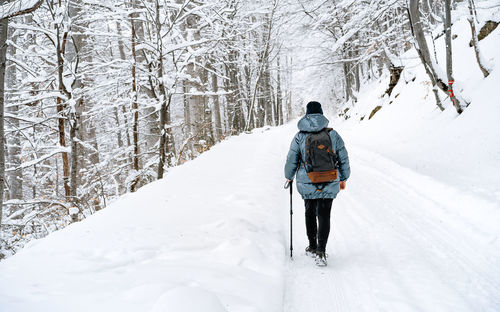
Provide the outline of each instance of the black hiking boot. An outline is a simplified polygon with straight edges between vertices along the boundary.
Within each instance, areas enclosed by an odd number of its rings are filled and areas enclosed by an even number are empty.
[[[316,249],[309,246],[307,247],[306,247],[305,251],[307,256],[314,257],[316,257]]]
[[[323,251],[317,251],[316,253],[316,257],[315,259],[316,265],[321,266],[326,266],[327,264],[327,256],[325,252]]]

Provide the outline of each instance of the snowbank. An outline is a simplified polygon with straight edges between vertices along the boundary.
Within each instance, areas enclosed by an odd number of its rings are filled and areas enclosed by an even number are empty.
[[[135,193],[123,196],[104,210],[79,223],[73,224],[42,239],[34,241],[16,255],[0,263],[0,311],[215,311],[281,311],[284,287],[285,236],[283,231],[288,205],[287,193],[282,189],[282,168],[283,152],[289,143],[281,139],[285,126],[275,131],[257,130],[255,134],[235,137],[220,144],[193,161],[172,169],[164,179],[147,185]],[[264,157],[282,140],[272,159]]]

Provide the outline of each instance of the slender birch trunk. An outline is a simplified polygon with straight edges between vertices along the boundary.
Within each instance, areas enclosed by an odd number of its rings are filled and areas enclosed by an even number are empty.
[[[282,96],[281,79],[281,77],[280,56],[278,54],[277,61],[277,79],[276,77],[277,85],[276,106],[277,115],[276,116],[276,124],[281,126],[284,122],[283,117],[283,100]]]
[[[215,61],[211,60],[207,63],[207,68],[212,71],[211,76],[212,80],[211,81],[212,90],[214,94],[213,97],[213,107],[215,134],[215,139],[218,143],[222,138],[222,126],[220,110],[220,104],[218,92],[219,91],[218,86],[218,79],[216,69],[212,64]]]
[[[459,114],[463,112],[459,101],[456,97],[453,91],[454,78],[453,77],[452,52],[451,27],[451,0],[445,0],[445,32],[446,54],[446,67],[448,82],[448,90],[450,98],[454,106]]]
[[[267,33],[264,39],[265,45],[262,56],[264,56],[260,60],[259,68],[257,74],[255,85],[252,96],[252,98],[249,109],[249,112],[245,127],[245,131],[248,131],[250,128],[250,123],[253,116],[253,112],[256,101],[258,88],[263,75],[265,56],[268,56],[271,45],[271,36],[273,28],[273,23],[274,15],[276,8],[278,2],[274,1],[272,10],[268,18],[268,23],[266,29]]]
[[[478,65],[485,78],[489,75],[489,71],[486,67],[483,60],[480,52],[476,29],[475,26],[475,22],[473,8],[473,0],[468,0],[469,15],[468,20],[470,25],[472,36],[472,40],[475,54]]]
[[[132,104],[133,124],[132,128],[134,152],[133,153],[133,169],[136,176],[130,187],[131,192],[135,192],[139,179],[139,153],[138,130],[139,115],[138,108],[137,79],[136,70],[137,65],[136,42],[136,32],[135,21],[136,13],[130,14],[131,32],[131,50],[133,59],[131,71],[132,79]]]
[[[118,43],[118,48],[121,60],[124,61],[126,60],[126,57],[124,45],[122,37],[121,24],[118,22],[116,22],[117,31],[119,36]],[[130,147],[132,143],[131,142],[130,135],[129,131],[130,127],[127,116],[127,114],[125,106],[121,107],[122,114],[124,118],[125,129],[125,134],[127,145],[127,147]],[[133,161],[131,156],[129,153],[130,160],[131,162]],[[117,117],[118,119],[118,115],[117,113]]]
[[[422,22],[420,18],[419,4],[419,0],[410,0],[408,12],[409,13],[410,21],[412,32],[415,38],[416,49],[423,65],[430,80],[432,85],[432,92],[434,93],[436,104],[442,112],[444,108],[439,97],[438,90],[439,85],[438,84],[437,76],[433,67],[429,50],[425,37],[423,30]],[[447,92],[447,86],[446,87],[444,91]],[[445,82],[440,81],[441,85]]]
[[[63,75],[64,67],[64,61],[63,57],[67,40],[68,33],[65,32],[62,39],[60,35],[60,26],[56,24],[56,29],[57,41],[56,46],[58,78],[58,89],[61,95],[57,97],[57,105],[56,109],[59,116],[58,121],[59,143],[62,148],[67,147],[66,142],[65,123],[64,112],[66,105],[64,101],[70,98],[70,95],[67,91],[64,85]],[[71,195],[70,178],[69,161],[67,152],[62,152],[63,172],[63,180],[65,195],[69,201]],[[66,98],[62,99],[64,95]]]
[[[170,124],[170,105],[172,97],[171,93],[167,94],[166,88],[164,82],[163,44],[161,34],[162,26],[160,22],[160,8],[158,0],[156,0],[156,10],[155,8],[156,16],[155,20],[157,43],[157,47],[159,60],[158,73],[159,87],[161,96],[160,121],[160,133],[159,156],[159,160],[157,176],[158,179],[163,178],[165,164],[168,166],[172,166],[172,159],[175,154],[173,137],[170,128],[165,127]]]
[[[8,141],[8,164],[12,167],[18,167],[22,164],[21,155],[21,143],[20,132],[12,132]],[[9,191],[9,199],[23,199],[23,169],[18,169],[8,173],[8,178],[10,186]],[[16,78],[17,72],[15,64],[9,64],[11,65],[7,68],[6,83],[8,89],[13,89],[16,84]],[[13,116],[17,116],[19,113],[19,105],[13,105],[10,107],[4,109]],[[13,130],[19,129],[20,124],[18,118],[12,118],[9,122]],[[14,45],[8,46],[8,53],[12,56],[16,54],[16,49]],[[16,43],[16,38],[11,38],[14,31],[10,30],[9,32],[9,36],[14,43]]]

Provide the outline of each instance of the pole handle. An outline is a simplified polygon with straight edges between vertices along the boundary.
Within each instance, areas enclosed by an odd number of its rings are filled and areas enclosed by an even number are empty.
[[[284,189],[288,189],[290,187],[291,183],[292,181],[293,183],[293,180],[291,181],[286,180],[284,185]]]

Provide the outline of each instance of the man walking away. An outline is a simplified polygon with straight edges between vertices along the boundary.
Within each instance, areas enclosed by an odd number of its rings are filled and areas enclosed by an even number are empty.
[[[305,202],[305,214],[306,228],[309,245],[306,249],[306,254],[316,257],[316,263],[321,266],[326,266],[326,247],[330,230],[330,215],[332,203],[339,191],[345,189],[350,173],[348,154],[341,137],[334,129],[327,128],[329,121],[324,115],[320,103],[316,102],[308,102],[306,114],[298,123],[299,131],[292,140],[285,166],[285,178],[291,183],[297,173],[297,188]]]

